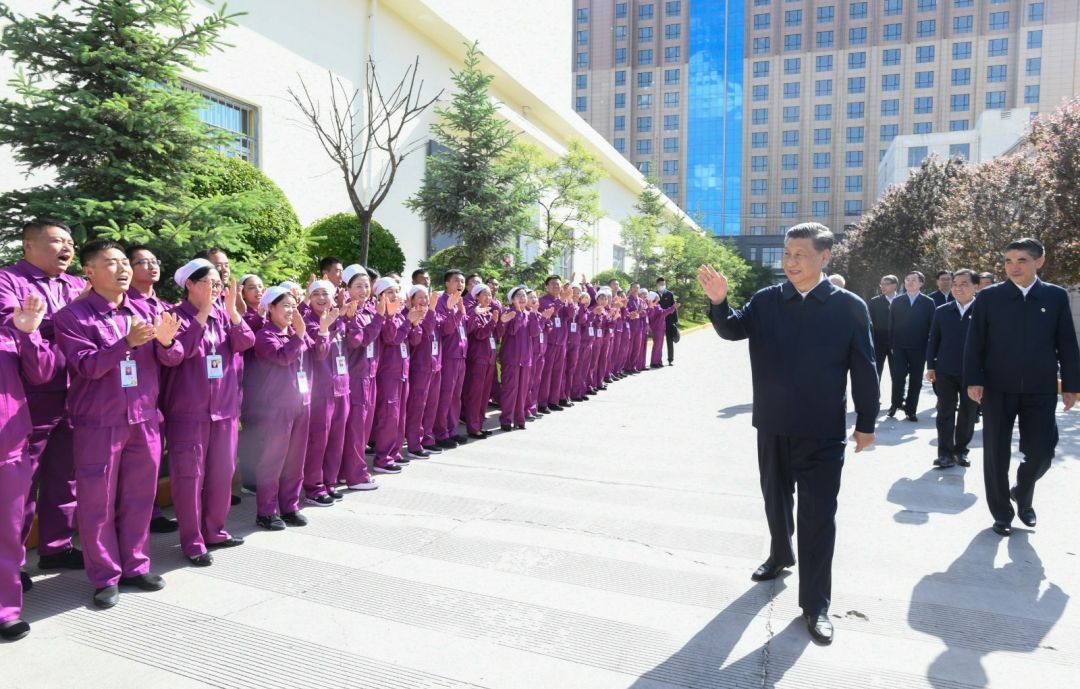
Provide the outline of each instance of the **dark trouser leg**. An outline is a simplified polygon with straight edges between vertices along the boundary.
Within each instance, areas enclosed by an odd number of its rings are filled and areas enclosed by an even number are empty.
[[[1032,505],[1035,483],[1044,475],[1051,465],[1058,439],[1058,431],[1054,414],[1058,396],[1050,394],[1027,394],[1021,396],[1019,415],[1020,449],[1025,458],[1018,468],[1017,475],[1017,504],[1027,507]]]
[[[793,513],[794,499],[794,478],[791,471],[791,459],[789,451],[790,438],[768,434],[758,431],[758,453],[760,482],[770,534],[770,561],[781,566],[789,566],[795,564],[795,557],[791,539],[795,530]]]
[[[875,359],[879,382],[883,379],[882,377],[884,368],[890,356],[890,349],[889,345],[875,341]],[[892,370],[890,366],[890,372]]]
[[[973,436],[979,406],[968,396],[967,391],[961,380],[957,377],[956,381],[959,391],[959,410],[957,416],[955,435],[955,448],[958,453],[965,455],[968,451],[970,442]]]
[[[1009,467],[1011,455],[1011,441],[1014,423],[1019,410],[1020,395],[985,390],[982,400],[984,422],[983,431],[984,460],[983,464],[984,482],[988,507],[995,521],[1011,522],[1015,514],[1009,498]]]
[[[905,410],[907,414],[914,415],[917,411],[925,365],[925,348],[920,350],[912,349],[906,350],[905,357],[907,368],[908,389],[905,399]]]
[[[673,332],[674,328],[670,327],[667,327],[665,341],[666,339],[667,353],[667,360],[669,364],[673,362],[674,354],[674,345]]]
[[[967,396],[961,388],[960,378],[947,374],[938,374],[937,379],[937,413],[936,424],[938,439],[938,456],[956,456],[960,448],[956,440],[957,421],[957,407],[960,396]]]
[[[892,385],[891,407],[900,408],[904,408],[904,394],[908,367],[906,357],[908,350],[900,349],[893,349],[890,356],[890,369]]]
[[[840,487],[845,447],[845,439],[793,439],[791,441],[791,467],[798,489],[797,533],[799,556],[799,604],[805,614],[815,615],[827,611],[831,601],[831,570],[835,544],[837,497]]]

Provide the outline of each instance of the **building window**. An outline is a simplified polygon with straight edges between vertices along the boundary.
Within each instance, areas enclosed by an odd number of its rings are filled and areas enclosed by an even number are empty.
[[[653,86],[653,73],[650,71],[646,71],[637,73],[637,84],[639,88],[645,88]]]
[[[881,87],[882,91],[897,91],[900,87],[900,74],[886,74],[882,76],[882,82]]]
[[[758,108],[752,110],[752,125],[762,125],[767,124],[768,116],[768,108]]]
[[[848,41],[849,45],[862,45],[867,42],[868,32],[867,27],[858,27],[849,29],[849,37]]]
[[[832,130],[828,128],[818,128],[814,130],[814,145],[827,145],[831,143],[831,136]]]
[[[615,4],[615,15],[617,19],[627,18],[628,14],[628,2],[621,2]]]
[[[1040,99],[1040,85],[1026,85],[1024,93],[1024,104],[1038,104]]]
[[[768,101],[768,84],[764,85],[754,85],[752,88],[752,101]]]
[[[799,145],[799,130],[785,130],[782,134],[783,147],[794,147]]]
[[[965,8],[974,6],[974,0],[953,0],[953,4],[955,8]]]
[[[584,74],[579,74],[581,75],[576,75],[576,89],[583,89],[587,88],[588,75]]]
[[[754,172],[764,172],[768,170],[767,160],[767,156],[752,156],[751,161],[751,170]]]
[[[1028,20],[1031,22],[1039,22],[1044,20],[1044,2],[1031,2],[1028,7]]]
[[[813,169],[829,169],[831,166],[831,154],[827,152],[821,153],[813,153]]]
[[[972,42],[957,42],[953,44],[953,50],[952,55],[954,60],[970,59],[972,55]]]
[[[935,11],[937,7],[937,0],[918,0],[918,12],[926,12]]]
[[[835,7],[830,5],[831,6],[817,7],[817,23],[829,23],[833,22],[835,14]]]
[[[681,47],[678,46],[664,47],[665,63],[679,62],[681,54]]]
[[[588,68],[589,61],[587,52],[580,52],[576,54],[576,65],[577,69],[584,69]]]
[[[751,217],[765,217],[766,213],[767,204],[759,202],[757,203],[751,203],[750,207]]]
[[[761,54],[768,53],[770,50],[771,38],[766,36],[767,37],[758,37],[754,38],[752,43],[753,47],[753,54]]]
[[[587,98],[583,96],[578,96],[575,100],[575,110],[578,112],[585,112],[587,109]]]
[[[797,75],[801,73],[801,58],[784,58],[784,75]]]
[[[796,123],[800,121],[800,106],[787,106],[783,108],[783,121],[786,123]]]
[[[924,146],[916,146],[908,149],[908,158],[907,167],[919,167],[928,154],[928,147]]]
[[[812,185],[813,193],[829,193],[831,184],[831,179],[828,177],[813,177]]]
[[[783,154],[781,157],[782,169],[785,171],[797,170],[799,162],[798,154]]]
[[[624,25],[617,25],[614,30],[614,36],[616,41],[622,41],[627,39],[628,35],[628,27]]]
[[[847,151],[845,154],[845,166],[848,168],[861,168],[864,164],[864,153],[861,151]]]
[[[965,15],[963,16],[955,16],[953,19],[953,33],[956,34],[969,33],[973,31],[974,21],[973,15]]]
[[[851,144],[864,143],[864,127],[860,126],[855,127],[847,127],[846,134],[846,143]]]
[[[678,174],[679,160],[664,160],[662,169],[664,176],[670,176]]]
[[[751,135],[751,142],[752,148],[766,148],[768,145],[768,132],[753,132]]]
[[[859,119],[865,116],[865,106],[864,102],[860,101],[858,102],[849,102],[847,105],[847,115],[849,119]]]
[[[894,16],[902,14],[903,10],[903,0],[883,0],[884,12],[885,16]]]
[[[834,44],[834,32],[830,30],[828,31],[822,31],[816,32],[816,46],[818,49],[831,48]]]
[[[866,67],[867,61],[865,52],[860,51],[849,53],[848,60],[848,65],[849,69],[862,69]]]
[[[765,196],[767,193],[768,182],[764,179],[755,179],[751,180],[750,191],[751,196]]]
[[[762,30],[770,28],[771,24],[771,13],[761,13],[753,15],[753,28],[756,30]]]
[[[1025,72],[1026,76],[1039,76],[1041,73],[1041,58],[1036,57],[1026,59],[1026,67]]]
[[[781,192],[784,194],[798,194],[798,178],[792,177],[782,179]]]
[[[784,13],[786,27],[797,27],[801,26],[802,20],[802,10],[789,10]]]
[[[916,97],[914,103],[914,110],[915,114],[929,114],[933,112],[933,97],[926,96],[928,97]]]
[[[924,134],[928,134],[932,133],[932,122],[916,122],[913,127],[913,133],[919,135]]]
[[[670,0],[665,3],[665,15],[669,17],[681,15],[681,0]]]
[[[767,77],[769,74],[769,69],[770,63],[767,61],[755,61],[753,64],[753,77],[758,78]]]
[[[881,116],[895,116],[899,115],[899,99],[889,99],[881,101]]]
[[[617,64],[625,64],[627,61],[627,48],[614,48],[614,59]]]
[[[817,80],[815,83],[815,96],[827,96],[832,95],[832,80]]]
[[[258,110],[255,106],[238,101],[221,94],[184,82],[182,88],[199,94],[204,100],[203,107],[197,111],[199,118],[212,128],[226,134],[229,140],[218,147],[219,151],[229,157],[239,158],[257,167],[260,165],[259,146],[260,119]]]
[[[916,48],[916,63],[932,63],[935,59],[935,46],[921,46]]]
[[[1028,31],[1027,38],[1027,47],[1030,49],[1042,48],[1042,30],[1034,30]]]
[[[816,217],[823,217],[828,215],[829,211],[829,201],[812,201],[812,215]]]
[[[652,108],[652,94],[639,94],[636,100],[638,108]]]
[[[582,30],[576,32],[577,43],[579,46],[583,46],[588,45],[588,40],[589,32],[586,30]]]
[[[761,251],[762,257],[761,266],[768,267],[777,270],[782,268],[783,254],[783,247],[762,247]]]
[[[638,13],[639,19],[652,19],[654,16],[654,5],[651,3],[639,5],[638,9]]]
[[[665,108],[678,107],[680,103],[680,96],[679,92],[665,92],[664,97],[664,104]]]
[[[930,71],[915,72],[915,85],[917,89],[932,88],[934,83],[934,73]]]
[[[864,1],[860,2],[852,2],[849,8],[849,19],[866,19],[868,15],[868,3]]]
[[[963,86],[970,85],[971,81],[971,68],[958,68],[952,70],[952,86]]]
[[[638,42],[647,42],[653,39],[653,27],[640,27],[638,30]]]
[[[992,91],[986,93],[986,109],[1002,109],[1005,107],[1006,95],[1006,91]]]
[[[1009,11],[1004,11],[1002,12],[991,12],[989,15],[989,30],[1007,30],[1009,27]]]
[[[626,126],[625,119],[625,115],[614,115],[614,121],[613,125],[614,131],[618,132],[625,131]]]
[[[851,176],[845,176],[845,192],[852,193],[861,192],[863,188],[863,177],[860,175],[855,175]]]
[[[987,67],[987,83],[1001,83],[1007,81],[1007,65],[992,65]]]
[[[969,128],[969,120],[965,119],[958,119],[954,120],[950,120],[950,124],[949,129],[950,132],[963,131],[967,131]]]
[[[765,233],[766,227],[760,225],[750,226],[750,235],[764,235]],[[752,261],[756,260],[757,254],[757,247],[750,247],[750,257]]]
[[[989,40],[988,53],[989,57],[995,57],[1006,56],[1008,53],[1008,38],[1002,38],[1000,39],[993,39]]]
[[[637,55],[637,64],[640,66],[653,64],[653,49],[644,49],[642,50],[638,50]]]
[[[882,52],[882,62],[883,66],[898,66],[901,62],[901,51],[899,48],[887,49]]]
[[[958,144],[951,144],[949,148],[949,157],[959,157],[965,160],[970,160],[970,144],[966,143],[962,143]]]
[[[802,46],[802,34],[786,34],[784,37],[784,51],[794,51],[801,50]]]
[[[680,83],[680,69],[664,69],[664,81],[665,85],[676,85]]]
[[[679,141],[678,137],[665,137],[663,140],[663,149],[664,153],[677,153],[679,150]]]
[[[781,217],[787,217],[785,218],[794,217],[797,213],[798,206],[797,202],[789,202],[781,202],[780,206],[781,208]]]
[[[673,40],[675,39],[679,39],[681,35],[681,24],[669,24],[665,25],[665,38]]]
[[[652,117],[648,116],[636,117],[636,131],[643,133],[652,131]]]
[[[858,199],[852,199],[850,200],[845,200],[844,205],[844,216],[858,216],[862,214],[862,201]]]
[[[614,97],[614,108],[619,109],[625,108],[626,94],[624,93],[616,93]]]
[[[626,86],[626,70],[618,70],[615,72],[614,83],[615,86]]]
[[[936,35],[936,20],[922,20],[917,22],[916,29],[916,35],[920,38],[928,38]]]
[[[893,24],[888,24],[884,26],[883,33],[883,40],[900,40],[902,36],[902,24],[898,23]]]
[[[576,12],[577,18],[578,23],[588,23],[589,19],[589,8],[578,8]]]
[[[815,106],[815,121],[830,121],[832,118],[832,104],[820,104]]]
[[[663,185],[664,194],[670,198],[673,199],[677,198],[679,187],[678,183],[669,182],[665,182]]]
[[[664,115],[664,131],[677,131],[680,127],[680,119],[679,115]]]
[[[892,141],[898,134],[898,124],[885,124],[880,126],[880,140],[884,142]]]
[[[854,94],[865,93],[866,85],[866,77],[850,77],[848,80],[848,94]]]
[[[817,72],[830,72],[833,68],[833,55],[820,55],[815,57],[815,68]]]
[[[950,108],[951,112],[967,112],[970,108],[970,94],[953,94],[950,98]]]
[[[783,84],[784,98],[787,99],[795,99],[800,97],[801,86],[800,82],[788,82]]]
[[[637,139],[635,143],[635,149],[638,154],[652,154],[652,139]]]
[[[625,153],[625,138],[615,138],[614,141],[614,146],[616,150],[620,153]]]

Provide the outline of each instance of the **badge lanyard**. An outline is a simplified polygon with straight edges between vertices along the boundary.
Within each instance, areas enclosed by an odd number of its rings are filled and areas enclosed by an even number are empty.
[[[217,323],[211,318],[204,329],[204,337],[210,342],[211,354],[205,356],[207,375],[208,379],[218,379],[222,378],[224,374],[223,367],[223,357],[217,354],[216,347],[216,336],[211,326],[211,323]]]
[[[135,362],[131,357],[131,350],[129,346],[125,359],[120,364],[120,379],[122,388],[134,388],[138,386],[137,367]],[[131,318],[127,315],[123,315],[125,326],[123,333],[120,327],[116,322],[114,318],[114,314],[110,313],[106,319],[116,335],[118,341],[123,339],[130,332],[131,326]]]
[[[39,285],[46,296],[49,302],[53,307],[54,313],[64,307],[62,296],[60,296],[59,298],[52,290],[52,286],[53,280],[46,279],[43,285],[38,280],[34,283]],[[62,295],[63,286],[58,279],[56,281],[60,286]]]
[[[337,356],[335,359],[336,371],[337,375],[342,376],[347,373],[347,360],[343,352],[343,344],[342,344],[344,337],[342,333],[338,332],[335,338],[335,343],[337,351]]]
[[[304,368],[304,352],[302,348],[299,357],[299,368],[297,374],[297,378],[298,390],[301,395],[307,395],[309,392],[308,380]]]

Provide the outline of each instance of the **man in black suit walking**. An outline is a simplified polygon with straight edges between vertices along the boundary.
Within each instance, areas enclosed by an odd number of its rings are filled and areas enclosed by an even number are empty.
[[[873,328],[873,337],[878,377],[880,382],[885,364],[891,351],[890,314],[890,305],[895,298],[899,283],[897,277],[893,275],[886,275],[881,278],[879,286],[881,290],[881,294],[872,298],[868,304],[869,312]]]
[[[898,409],[903,408],[908,421],[918,422],[916,414],[926,359],[926,350],[930,327],[935,308],[934,301],[920,292],[926,280],[920,271],[911,271],[905,277],[905,293],[894,300],[890,307],[890,326],[892,349],[890,363],[893,390],[888,417],[894,417]]]
[[[1016,502],[1016,511],[1024,525],[1035,527],[1036,517],[1033,501],[1035,483],[1046,473],[1053,459],[1058,438],[1055,411],[1059,382],[1066,412],[1074,406],[1080,387],[1080,354],[1066,290],[1040,280],[1037,273],[1045,263],[1044,247],[1037,239],[1025,238],[1012,241],[1004,249],[1006,280],[980,290],[964,352],[964,377],[970,398],[983,406],[984,482],[988,505],[994,520],[993,530],[1004,537],[1010,535],[1014,511],[1009,498]],[[1013,426],[1019,417],[1020,450],[1026,457],[1017,470],[1016,483],[1010,490],[1009,472]]]
[[[831,600],[831,568],[835,543],[835,516],[846,442],[846,389],[849,372],[857,419],[855,426],[855,453],[872,444],[879,401],[869,316],[866,305],[859,297],[830,283],[822,271],[830,259],[834,236],[823,224],[805,223],[787,230],[783,263],[788,282],[758,291],[740,311],[729,307],[727,279],[710,266],[701,266],[697,278],[711,301],[710,319],[717,333],[726,340],[749,339],[753,386],[753,424],[757,429],[760,480],[771,538],[770,557],[751,575],[754,581],[772,580],[796,561],[790,537],[798,530],[799,566],[799,601],[810,635],[820,643],[831,643],[834,630],[827,614]],[[798,516],[793,520],[794,491],[798,487]]]
[[[669,366],[673,365],[674,345],[679,336],[678,327],[679,318],[677,309],[671,312],[666,318],[665,331],[665,337],[667,349],[667,360]],[[669,291],[666,286],[666,281],[663,277],[656,280],[656,290],[660,296],[660,307],[665,309],[675,305],[676,299],[674,294]]]
[[[971,320],[977,276],[972,270],[962,269],[953,273],[952,292],[954,299],[936,309],[931,327],[927,351],[927,380],[935,384],[937,396],[937,412],[938,456],[933,463],[936,468],[948,468],[958,464],[965,467],[970,467],[968,446],[973,435],[978,405],[969,398],[962,383],[964,344]]]
[[[937,308],[948,302],[953,300],[952,289],[954,277],[954,273],[947,270],[942,270],[937,273],[936,280],[938,288],[928,296],[934,301]]]

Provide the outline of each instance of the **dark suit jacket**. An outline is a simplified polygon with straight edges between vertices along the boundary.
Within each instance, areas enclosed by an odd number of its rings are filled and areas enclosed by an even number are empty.
[[[888,347],[891,343],[890,318],[890,304],[884,295],[878,295],[870,300],[868,305],[869,313],[873,328],[873,335],[875,346],[881,346]],[[876,353],[880,356],[880,352]]]
[[[963,354],[965,341],[972,317],[973,302],[969,306],[962,317],[955,299],[936,309],[931,327],[927,350],[927,370],[934,370],[938,373],[961,377],[963,373]]]
[[[849,372],[857,417],[856,430],[872,434],[879,407],[878,383],[868,310],[861,298],[822,280],[803,300],[790,281],[758,291],[741,310],[732,310],[727,301],[710,307],[710,319],[720,337],[730,340],[749,339],[753,386],[753,426],[766,433],[807,438],[842,438],[847,435],[846,390]]]
[[[894,349],[918,349],[925,352],[931,324],[936,307],[932,299],[922,293],[918,295],[913,306],[906,293],[901,293],[892,303],[890,309],[890,316],[891,344]]]
[[[668,308],[675,305],[675,295],[669,290],[660,295],[660,304],[661,308]],[[679,320],[677,310],[670,312],[666,318],[666,329],[670,330],[675,327]]]
[[[965,384],[982,386],[998,392],[1013,393],[1056,394],[1059,365],[1063,391],[1080,393],[1080,352],[1066,291],[1060,287],[1037,280],[1032,286],[1026,298],[1011,279],[982,289],[977,298],[963,359]]]
[[[943,294],[940,290],[936,290],[929,295],[929,296],[938,308],[946,303],[954,301],[951,291],[948,295]]]

